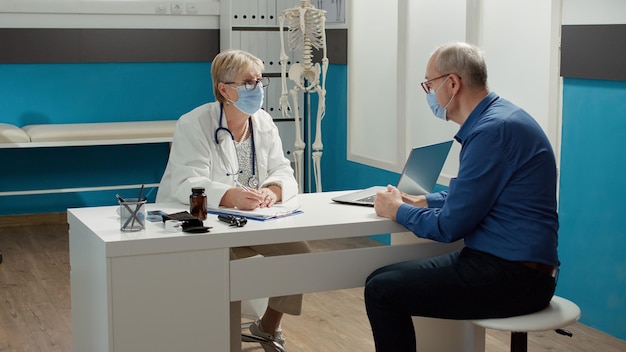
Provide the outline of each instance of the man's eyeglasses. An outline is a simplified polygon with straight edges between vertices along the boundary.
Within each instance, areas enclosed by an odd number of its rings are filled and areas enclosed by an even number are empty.
[[[421,83],[420,83],[422,87],[427,94],[429,94],[431,89],[431,85],[433,81],[446,77],[451,75],[453,73],[448,73],[423,82]]]
[[[266,88],[269,84],[269,78],[267,77],[262,77],[262,78],[254,80],[253,79],[241,81],[223,82],[226,84],[236,84],[240,86],[242,85],[248,90],[254,90],[259,84],[264,88]]]

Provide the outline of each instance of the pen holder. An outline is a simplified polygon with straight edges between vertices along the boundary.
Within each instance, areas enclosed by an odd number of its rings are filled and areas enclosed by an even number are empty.
[[[120,207],[120,226],[121,231],[131,232],[145,230],[146,208],[146,199],[140,200],[136,198],[127,198],[119,201]]]

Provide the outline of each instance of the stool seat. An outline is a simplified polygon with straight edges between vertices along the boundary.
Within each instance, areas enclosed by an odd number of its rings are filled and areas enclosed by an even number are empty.
[[[470,321],[474,324],[485,328],[510,331],[511,337],[510,352],[527,352],[527,332],[553,330],[563,335],[572,336],[571,332],[561,328],[574,323],[579,319],[581,313],[580,308],[574,303],[561,297],[553,296],[548,307],[540,311],[533,313],[524,315],[505,318],[482,319]]]
[[[544,331],[558,329],[574,323],[578,320],[581,314],[580,308],[574,303],[562,297],[554,296],[551,301],[548,307],[540,311],[530,314],[505,318],[501,318],[472,320],[472,323],[485,328],[518,332]]]

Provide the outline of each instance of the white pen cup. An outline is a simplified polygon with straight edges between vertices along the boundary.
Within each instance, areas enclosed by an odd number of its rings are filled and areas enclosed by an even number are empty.
[[[128,198],[123,200],[119,200],[120,208],[119,207],[120,219],[120,231],[131,232],[140,231],[145,229],[146,211],[146,199],[140,200],[136,198]]]

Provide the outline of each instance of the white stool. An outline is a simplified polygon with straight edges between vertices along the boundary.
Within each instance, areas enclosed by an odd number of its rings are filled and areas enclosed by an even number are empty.
[[[578,321],[581,314],[580,308],[574,303],[561,297],[554,296],[551,301],[548,307],[540,311],[530,314],[505,318],[488,319],[472,320],[472,323],[485,328],[506,331],[511,331],[511,352],[523,352],[527,351],[527,332],[553,330],[563,335],[572,336],[571,332],[561,329],[562,328]]]

